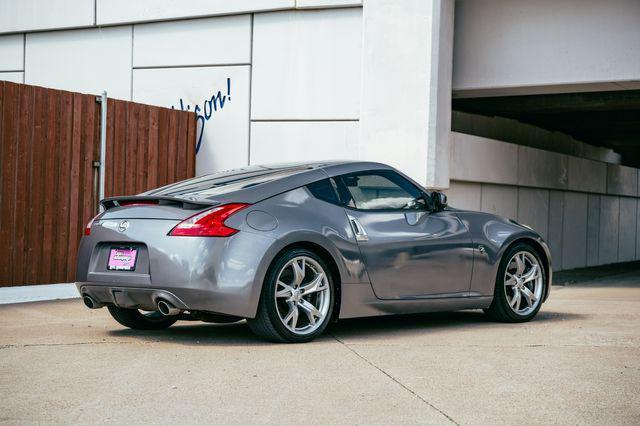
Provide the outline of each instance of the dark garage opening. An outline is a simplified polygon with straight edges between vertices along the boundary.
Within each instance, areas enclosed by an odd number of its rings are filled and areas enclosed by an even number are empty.
[[[609,148],[621,155],[621,164],[637,168],[640,167],[640,90],[625,90],[619,91],[592,92],[473,98],[453,98],[453,110],[487,116],[494,116],[512,119],[548,130],[562,132],[580,141],[596,146]]]

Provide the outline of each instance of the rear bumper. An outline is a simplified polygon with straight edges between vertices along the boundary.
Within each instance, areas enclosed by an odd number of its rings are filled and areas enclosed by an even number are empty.
[[[158,301],[162,299],[183,310],[210,312],[249,318],[255,317],[263,280],[271,260],[280,247],[276,240],[250,232],[243,231],[227,238],[187,237],[170,237],[166,235],[176,222],[168,220],[141,220],[131,219],[129,228],[124,233],[110,228],[93,226],[91,235],[82,238],[79,251],[76,285],[81,295],[88,295],[101,304],[150,310],[155,310]],[[121,245],[134,245],[139,248],[139,257],[135,272],[107,271],[106,266],[109,247]]]
[[[170,303],[177,308],[185,310],[189,310],[189,300],[193,300],[193,295],[190,291],[184,292],[183,297],[187,297],[187,303],[181,298],[166,290],[160,289],[148,289],[99,285],[92,283],[77,282],[76,285],[80,293],[84,296],[88,295],[93,299],[103,305],[112,305],[124,308],[134,308],[146,310],[157,310],[157,305],[160,300],[164,300]]]

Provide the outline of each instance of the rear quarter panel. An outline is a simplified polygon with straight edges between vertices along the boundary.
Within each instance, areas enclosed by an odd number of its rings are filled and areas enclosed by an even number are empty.
[[[226,223],[244,232],[257,234],[276,240],[278,250],[272,250],[262,259],[262,263],[268,266],[282,249],[289,245],[302,242],[309,242],[320,246],[332,256],[336,264],[342,284],[369,282],[354,235],[343,208],[314,198],[305,187],[300,187],[275,196],[255,204],[229,219]],[[258,223],[250,217],[256,217],[255,211],[261,213],[261,219]],[[264,222],[276,222],[269,225],[261,226]],[[263,280],[264,274],[255,278]],[[266,273],[267,269],[260,267]]]

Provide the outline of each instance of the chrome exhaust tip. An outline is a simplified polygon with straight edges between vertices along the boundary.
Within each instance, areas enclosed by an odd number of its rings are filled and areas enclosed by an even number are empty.
[[[157,306],[158,310],[162,315],[167,316],[174,316],[178,315],[182,313],[182,310],[179,309],[174,306],[168,302],[163,300],[161,300],[157,302]]]
[[[83,301],[86,307],[90,309],[97,309],[103,307],[103,305],[102,304],[98,302],[90,296],[86,295],[83,296]]]

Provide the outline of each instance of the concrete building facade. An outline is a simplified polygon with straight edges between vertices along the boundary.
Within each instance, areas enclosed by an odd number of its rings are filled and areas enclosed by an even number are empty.
[[[557,270],[640,259],[640,135],[640,2],[633,0],[569,0],[532,2],[523,0],[196,0],[188,2],[165,0],[19,0],[0,0],[0,79],[90,93],[106,92],[111,97],[195,111],[198,115],[197,174],[202,174],[251,164],[326,159],[356,159],[380,161],[394,165],[428,187],[446,190],[453,206],[500,213],[534,227],[549,241]]]

